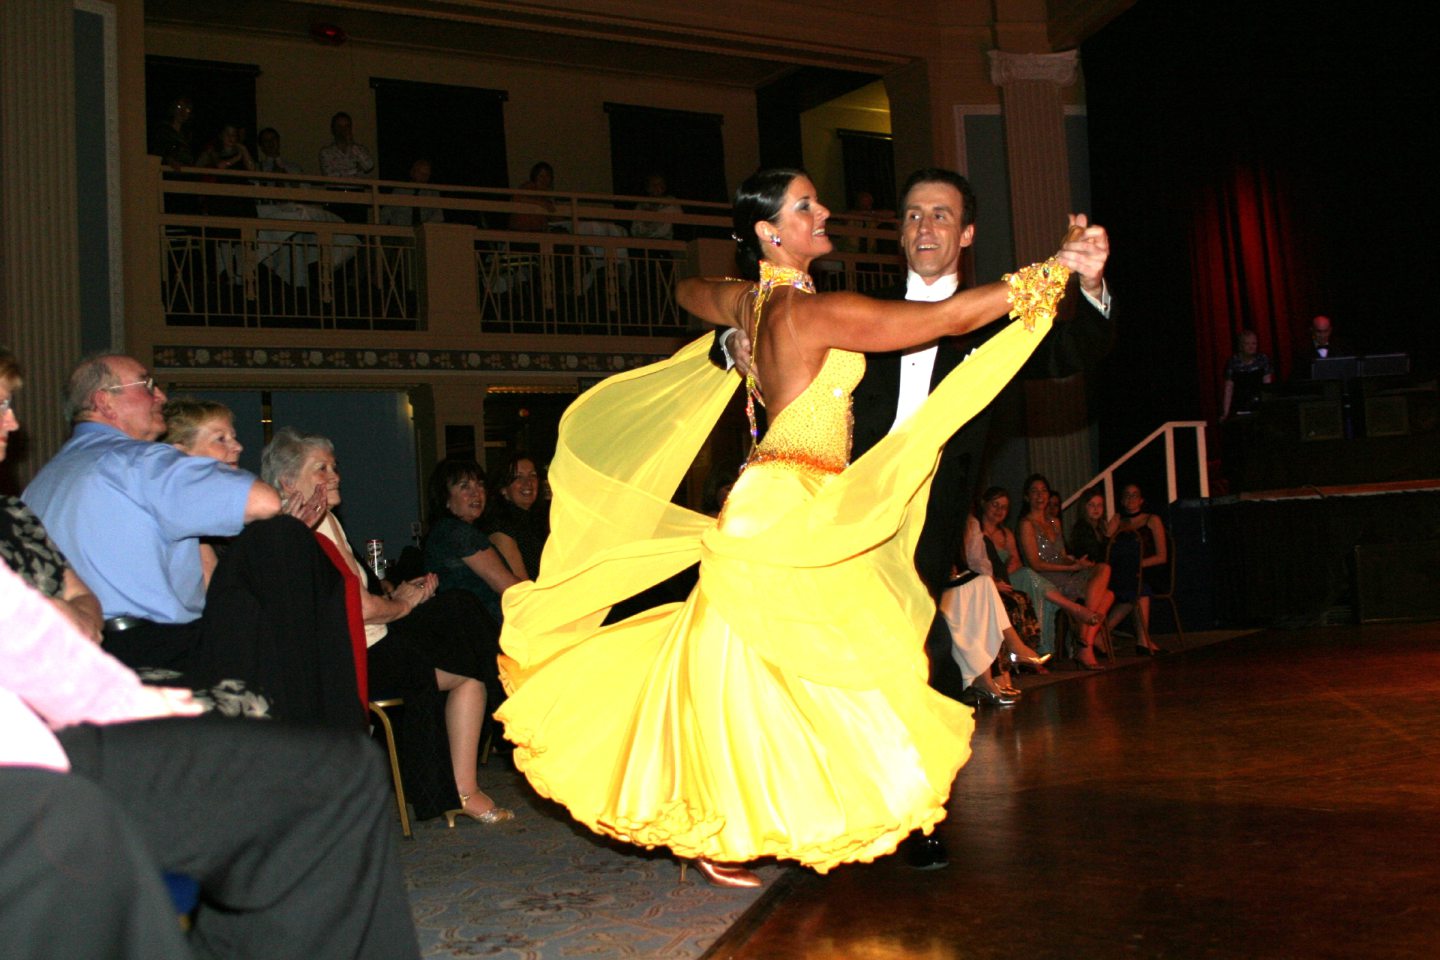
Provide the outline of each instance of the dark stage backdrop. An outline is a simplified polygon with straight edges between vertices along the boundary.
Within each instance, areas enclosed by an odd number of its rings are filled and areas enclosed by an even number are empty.
[[[1436,26],[1428,4],[1406,0],[1384,3],[1384,16],[1311,3],[1216,0],[1181,2],[1140,1],[1083,46],[1089,116],[1095,218],[1110,229],[1114,248],[1108,275],[1124,314],[1120,341],[1099,378],[1103,460],[1122,451],[1162,420],[1217,416],[1222,374],[1236,331],[1253,328],[1284,377],[1290,374],[1291,354],[1317,312],[1331,316],[1338,332],[1363,352],[1410,351],[1421,370],[1437,368],[1436,301],[1428,277],[1434,274],[1437,201],[1430,173],[1434,153],[1425,130],[1437,84],[1422,52],[1435,49]]]

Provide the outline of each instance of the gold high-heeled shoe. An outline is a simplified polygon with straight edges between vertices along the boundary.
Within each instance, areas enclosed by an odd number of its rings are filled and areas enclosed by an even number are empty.
[[[732,888],[756,888],[763,885],[763,880],[752,871],[742,866],[718,864],[704,859],[697,859],[693,861],[696,868],[707,880],[711,885]],[[686,879],[687,860],[680,860],[680,882],[684,883]]]
[[[472,795],[460,794],[461,808],[450,810],[444,813],[449,828],[453,829],[458,817],[465,816],[486,825],[491,825],[514,819],[514,814],[512,810],[494,805],[488,810],[479,814],[468,811],[464,806]]]

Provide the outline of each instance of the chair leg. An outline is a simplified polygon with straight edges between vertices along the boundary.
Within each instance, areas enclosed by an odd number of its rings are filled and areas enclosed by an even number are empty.
[[[384,707],[401,705],[401,699],[381,702],[370,702],[369,709],[379,718],[385,737],[396,801],[404,838],[413,838],[404,793],[402,780],[392,726]]]
[[[1176,628],[1177,638],[1183,647],[1184,640],[1183,628],[1176,604],[1172,595],[1167,594],[1162,597],[1167,603],[1171,609]]]
[[[492,717],[486,716],[480,745],[479,766],[487,766],[492,750],[494,741],[496,721]]]

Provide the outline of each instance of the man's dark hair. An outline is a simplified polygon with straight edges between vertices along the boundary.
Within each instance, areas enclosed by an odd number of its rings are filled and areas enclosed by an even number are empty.
[[[912,189],[923,183],[940,183],[951,186],[959,192],[962,198],[961,224],[962,228],[971,225],[975,222],[977,213],[977,200],[973,190],[967,179],[955,171],[943,168],[926,168],[915,171],[906,179],[902,190],[902,208]]]
[[[342,118],[353,123],[351,116],[346,111],[339,111],[333,115],[330,122],[330,126],[333,134],[334,127],[337,121]]]
[[[257,135],[257,142],[268,134],[274,134],[278,139],[279,133],[274,127],[267,127],[260,130]]]

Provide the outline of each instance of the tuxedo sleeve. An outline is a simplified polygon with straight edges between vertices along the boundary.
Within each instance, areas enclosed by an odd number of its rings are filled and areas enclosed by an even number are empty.
[[[1066,377],[1092,367],[1112,349],[1115,335],[1114,310],[1113,302],[1108,317],[1093,305],[1087,298],[1081,297],[1076,316],[1068,322],[1057,322],[1019,374],[1021,379],[1052,379]]]

